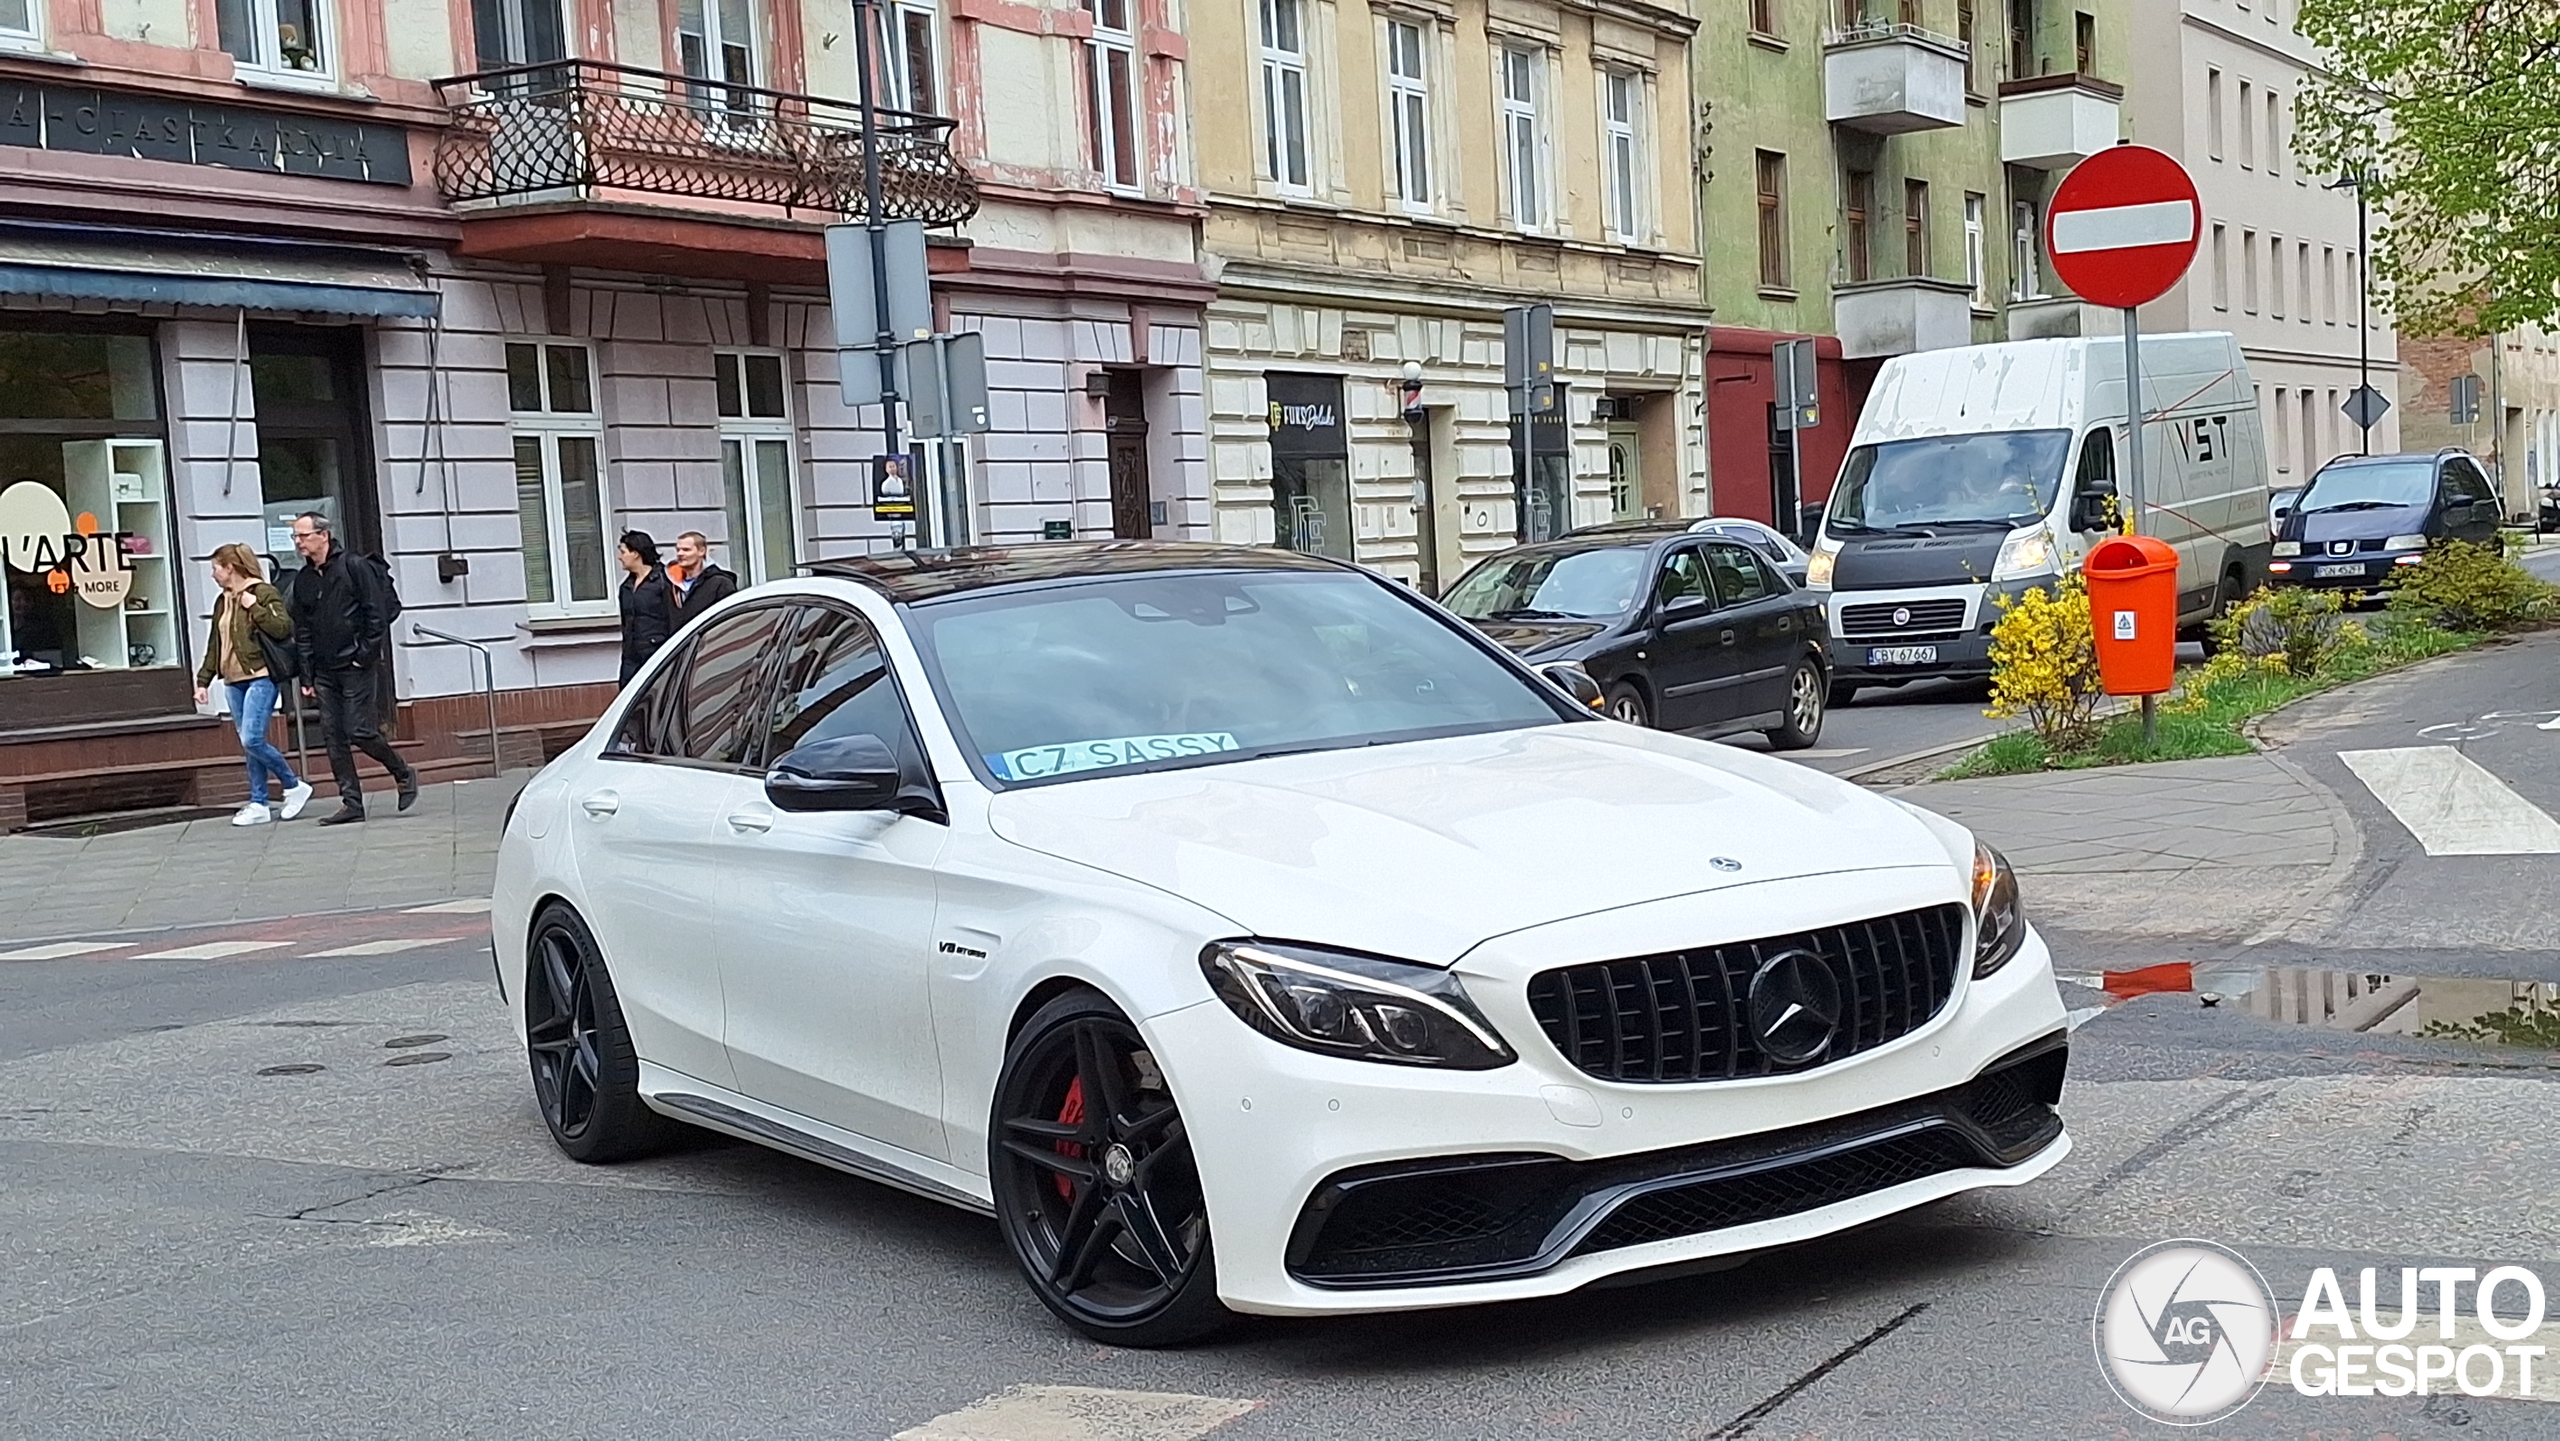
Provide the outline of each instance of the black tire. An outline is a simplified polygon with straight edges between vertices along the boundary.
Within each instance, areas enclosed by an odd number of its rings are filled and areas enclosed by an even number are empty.
[[[1833,709],[1843,708],[1852,703],[1860,688],[1854,683],[1834,681],[1830,686],[1827,700],[1828,708]]]
[[[1631,683],[1622,681],[1612,685],[1608,690],[1604,704],[1604,713],[1613,719],[1639,726],[1650,727],[1653,723],[1649,704],[1643,691]]]
[[[1055,1316],[1096,1342],[1127,1347],[1170,1347],[1206,1337],[1234,1320],[1219,1300],[1205,1203],[1183,1120],[1138,1031],[1107,999],[1087,989],[1053,999],[1025,1024],[1009,1047],[996,1087],[989,1133],[990,1176],[999,1224],[1030,1289]]]
[[[1789,678],[1784,725],[1764,731],[1773,749],[1785,751],[1809,748],[1818,743],[1826,712],[1827,689],[1820,666],[1810,656],[1799,660]]]
[[[567,904],[553,903],[538,913],[528,940],[525,996],[528,1048],[537,1104],[558,1147],[574,1161],[604,1165],[638,1157],[664,1146],[676,1134],[676,1124],[646,1107],[638,1091],[638,1057],[600,950],[582,918]]]

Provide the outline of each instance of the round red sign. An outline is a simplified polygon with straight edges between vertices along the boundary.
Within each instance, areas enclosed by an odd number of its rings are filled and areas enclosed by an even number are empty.
[[[2101,151],[2078,164],[2059,184],[2049,205],[2045,239],[2053,272],[2073,293],[2094,304],[2127,309],[2154,300],[2174,286],[2192,264],[2203,228],[2202,207],[2192,179],[2176,159],[2151,147],[2125,144]]]

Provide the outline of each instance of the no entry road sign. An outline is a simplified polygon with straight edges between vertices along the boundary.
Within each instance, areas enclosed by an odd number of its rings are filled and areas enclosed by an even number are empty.
[[[2070,290],[2091,303],[2125,310],[2154,300],[2174,286],[2193,262],[2202,228],[2202,208],[2193,181],[2175,158],[2147,146],[2119,145],[2098,152],[2076,166],[2058,185],[2049,207],[2046,242],[2055,274]]]

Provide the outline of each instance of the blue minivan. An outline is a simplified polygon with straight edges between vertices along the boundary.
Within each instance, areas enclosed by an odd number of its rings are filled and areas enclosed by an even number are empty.
[[[2446,539],[2494,543],[2503,517],[2501,503],[2475,458],[2456,447],[2434,453],[2339,457],[2321,468],[2281,520],[2268,569],[2270,583],[2346,589],[2371,589],[2383,583],[2397,567],[2417,564],[2430,543]]]

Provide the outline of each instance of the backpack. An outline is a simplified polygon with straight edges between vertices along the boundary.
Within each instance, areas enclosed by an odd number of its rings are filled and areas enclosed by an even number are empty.
[[[391,624],[401,615],[403,608],[392,569],[384,556],[376,555],[356,555],[358,560],[370,568],[378,583],[383,612],[382,621],[387,635]]]

